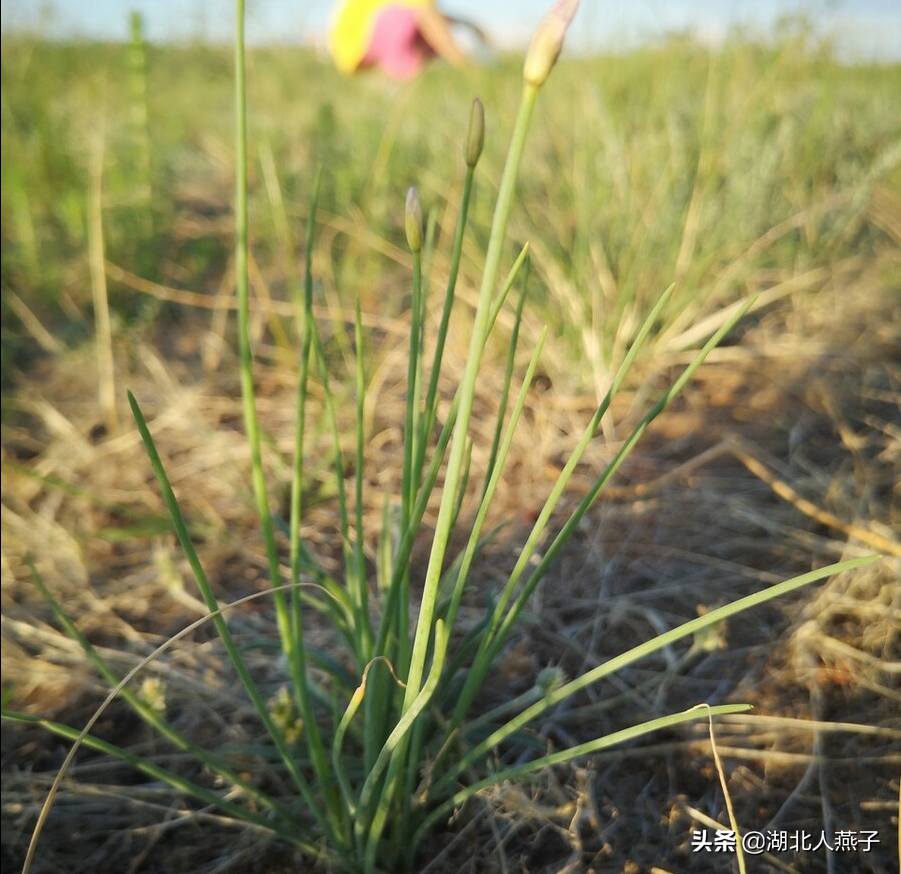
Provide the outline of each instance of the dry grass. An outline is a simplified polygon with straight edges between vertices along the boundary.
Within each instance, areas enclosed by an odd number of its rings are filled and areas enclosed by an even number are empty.
[[[743,829],[878,831],[880,844],[855,858],[856,871],[883,874],[897,861],[901,604],[898,489],[901,326],[887,275],[898,268],[896,253],[873,264],[847,264],[817,292],[763,310],[735,343],[719,351],[673,409],[660,419],[537,593],[532,611],[501,665],[488,707],[528,687],[542,666],[558,665],[571,675],[710,607],[813,566],[879,549],[888,560],[732,622],[717,638],[672,651],[617,676],[534,727],[539,743],[560,747],[696,701],[747,700],[756,713],[718,722],[715,736],[738,821]],[[82,725],[104,693],[77,646],[53,627],[23,564],[27,554],[84,631],[123,671],[206,610],[194,597],[136,431],[107,432],[97,400],[93,354],[71,352],[44,362],[21,386],[3,435],[3,667],[16,707]],[[460,812],[422,870],[433,872],[680,872],[733,870],[734,858],[691,852],[690,827],[728,822],[705,726],[699,725],[637,748],[597,755],[583,768],[546,774],[536,787],[502,786]],[[139,397],[222,601],[266,588],[265,563],[254,520],[234,363],[210,317],[187,307],[187,325],[157,341],[116,348],[118,379]],[[266,874],[304,870],[291,852],[207,813],[187,810],[173,795],[92,754],[83,754],[50,818],[33,871],[236,871]],[[483,603],[497,568],[512,561],[520,538],[594,404],[591,398],[566,397],[548,380],[534,389],[494,522],[508,523],[482,561],[483,592],[472,592],[470,610]],[[201,630],[150,667],[163,682],[169,715],[196,736],[252,745],[256,723],[234,689],[213,635]],[[3,865],[20,866],[37,812],[66,748],[40,731],[3,726]],[[383,495],[397,484],[405,364],[395,339],[402,323],[378,324],[367,449],[373,505],[366,510],[376,532]],[[273,348],[258,375],[260,416],[274,448],[268,455],[270,481],[285,484],[292,436],[293,373]],[[317,553],[339,555],[325,465],[310,485],[304,534]],[[128,712],[113,706],[97,729],[103,737],[177,763]],[[765,871],[842,872],[848,862],[821,852],[754,860]],[[267,598],[243,606],[232,622],[241,641],[256,645],[273,637]],[[282,680],[278,662],[262,648],[252,662],[274,691]],[[664,363],[616,413],[619,424],[634,414],[632,405],[675,361]],[[587,457],[586,477],[610,455],[616,431]],[[482,405],[493,404],[492,373],[482,382]],[[462,365],[465,330],[448,359]],[[203,367],[211,347],[218,366]]]

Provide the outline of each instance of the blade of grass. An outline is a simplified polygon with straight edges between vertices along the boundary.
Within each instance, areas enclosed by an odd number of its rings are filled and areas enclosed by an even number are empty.
[[[160,715],[127,689],[128,684],[143,670],[178,642],[218,615],[262,597],[271,595],[270,591],[256,592],[218,608],[193,622],[171,637],[142,659],[119,680],[106,662],[79,630],[49,591],[34,566],[30,563],[33,581],[66,631],[76,641],[102,674],[114,686],[79,733],[57,773],[42,807],[27,851],[23,874],[29,870],[41,833],[56,796],[80,746],[85,743],[90,745],[91,730],[119,694],[147,722],[177,747],[191,753],[212,772],[236,787],[261,806],[269,809],[286,824],[291,822],[291,814],[269,796],[247,781],[219,757],[197,746],[162,719]],[[138,761],[154,768],[158,767],[144,757],[125,751],[126,755],[113,754],[130,763]],[[178,791],[195,784],[173,775],[174,780],[161,778]],[[24,716],[30,722],[41,722],[36,718],[6,710],[4,702],[3,717],[14,719]],[[47,721],[53,726],[69,732],[75,730],[58,723]],[[199,800],[209,802],[209,797],[188,791]]]
[[[712,706],[701,704],[679,713],[653,719],[591,741],[508,768],[504,768],[489,776],[458,791],[425,818],[417,833],[419,840],[434,825],[483,789],[508,780],[516,780],[545,769],[583,757],[615,745],[629,742],[647,734],[712,715],[727,715],[746,712],[752,709],[750,705],[742,704]]]
[[[750,298],[738,312],[711,337],[690,363],[663,394],[630,434],[607,467],[588,492],[543,555],[499,627],[493,624],[489,634],[492,658],[499,652],[527,601],[549,567],[602,490],[629,455],[651,423],[681,391],[710,353],[754,303],[754,298]],[[508,584],[510,594],[531,558],[538,541],[534,534],[541,531],[542,512],[536,522],[524,553],[520,558]],[[570,457],[560,478],[566,483],[575,467]],[[562,487],[556,496],[559,480],[549,500],[553,502],[548,509],[552,511],[562,493]],[[573,456],[578,463],[587,446],[580,443]],[[600,423],[601,414],[592,421],[596,428]],[[618,386],[616,378],[610,392],[615,392]]]
[[[475,172],[484,144],[484,109],[477,97],[472,104],[470,122],[464,152],[466,168],[460,207],[451,253],[450,266],[441,319],[436,338],[436,347],[432,362],[430,379],[425,401],[424,434],[431,434],[437,415],[438,385],[451,315],[454,307],[456,286],[462,254],[462,250],[468,218]],[[422,469],[426,444],[424,440],[420,443],[421,454],[416,463],[416,470]]]
[[[205,804],[210,805],[232,816],[237,820],[255,824],[314,854],[318,853],[316,848],[297,834],[288,821],[283,822],[258,814],[227,799],[215,792],[157,765],[151,760],[90,734],[83,736],[79,730],[64,724],[25,713],[3,710],[3,718],[25,724],[38,725],[58,736],[127,763],[138,771],[169,786],[182,795],[195,798]],[[33,857],[28,857],[23,867],[23,874],[27,874],[33,863]]]
[[[505,371],[494,434],[486,468],[486,492],[498,461],[498,452],[504,430],[504,421],[518,345],[519,335],[527,294],[530,264],[527,245],[523,250],[523,286],[515,312],[513,328],[510,337]],[[515,425],[512,420],[507,427],[507,432],[512,435],[515,431]],[[524,387],[531,385],[532,376],[527,376],[523,383]],[[535,347],[543,346],[546,331],[542,331],[540,342]],[[538,360],[533,356],[536,366]],[[483,493],[483,503],[486,498]],[[503,467],[503,460],[499,464]],[[501,299],[506,299],[504,294]]]
[[[225,648],[229,658],[292,779],[322,827],[332,835],[332,823],[321,815],[310,787],[299,768],[281,730],[273,722],[265,701],[251,675],[224,619],[218,612],[218,604],[191,539],[179,505],[142,412],[133,394],[129,390],[128,398],[133,414],[159,484],[181,546],[188,561],[203,599],[211,613],[216,630]],[[284,602],[284,592],[272,593]]]
[[[435,788],[448,790],[454,778],[486,755],[488,751],[552,707],[597,681],[679,640],[704,630],[730,617],[828,577],[868,565],[880,560],[882,556],[870,555],[841,562],[803,574],[710,611],[652,639],[644,642],[622,654],[607,661],[548,694],[544,699],[527,708],[514,719],[509,721],[477,745],[447,770]]]
[[[321,173],[317,173],[307,225],[302,304],[298,309],[299,331],[301,337],[295,427],[295,440],[290,501],[290,528],[289,532],[291,579],[292,583],[299,583],[301,574],[302,545],[300,531],[303,510],[304,454],[308,386],[313,340],[312,296],[313,292],[312,255],[316,213],[320,195]],[[282,640],[283,650],[292,680],[293,694],[305,727],[304,738],[319,785],[329,786],[329,762],[313,705],[307,666],[307,646],[304,633],[301,587],[292,589],[290,605],[291,633]],[[337,803],[332,817],[339,822]]]
[[[479,689],[484,682],[493,660],[492,646],[496,650],[503,639],[498,635],[511,598],[531,559],[568,482],[595,435],[602,419],[638,353],[673,292],[671,285],[661,296],[647,317],[619,368],[606,395],[560,474],[536,520],[511,574],[494,608],[489,630],[483,637],[451,719],[451,731],[459,729]],[[562,546],[577,523],[566,526],[554,542]],[[586,512],[590,504],[583,501]],[[540,577],[533,576],[536,586]]]
[[[364,496],[363,489],[365,457],[365,414],[366,390],[363,345],[363,332],[360,302],[357,298],[355,309],[356,390],[355,489],[355,534],[353,542],[353,571],[351,595],[353,602],[355,621],[358,627],[357,646],[362,660],[369,663],[373,656],[373,630],[369,614],[367,571],[364,553]]]

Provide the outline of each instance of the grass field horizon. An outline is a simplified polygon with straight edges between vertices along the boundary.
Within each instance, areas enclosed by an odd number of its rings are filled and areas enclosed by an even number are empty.
[[[724,623],[713,636],[676,645],[583,693],[533,725],[530,743],[549,752],[698,701],[750,701],[755,713],[720,718],[715,737],[741,828],[878,834],[879,842],[852,857],[856,871],[884,874],[897,860],[901,728],[897,720],[901,597],[898,494],[901,315],[901,64],[843,64],[806,34],[708,48],[682,38],[611,57],[563,59],[541,96],[523,159],[505,259],[529,243],[531,276],[521,324],[501,309],[477,389],[472,432],[490,442],[513,334],[520,336],[515,365],[524,369],[546,326],[549,333],[488,522],[502,527],[478,555],[476,580],[460,609],[473,626],[521,549],[530,525],[653,305],[676,283],[623,390],[579,465],[551,533],[621,446],[647,405],[750,294],[757,302],[648,433],[561,554],[496,665],[496,682],[479,706],[488,714],[529,693],[548,668],[572,677],[679,623],[788,577],[875,552],[886,558]],[[251,463],[242,425],[234,275],[234,120],[231,51],[215,46],[60,44],[3,35],[3,648],[5,705],[81,727],[105,694],[83,653],[59,630],[32,582],[26,557],[84,633],[121,673],[207,610],[191,585],[125,398],[130,389],[145,409],[212,583],[223,603],[266,590],[268,570],[254,516]],[[497,186],[517,107],[521,57],[462,72],[437,65],[412,84],[340,76],[311,51],[278,47],[248,52],[251,331],[267,479],[277,514],[288,506],[299,343],[291,289],[308,254],[316,280],[312,295],[343,434],[354,434],[354,309],[359,303],[367,365],[364,523],[366,559],[377,566],[384,497],[400,490],[414,259],[405,244],[404,196],[416,184],[425,213],[425,348],[431,352],[466,168],[461,153],[473,96],[486,106],[486,138],[473,197],[439,395],[444,412],[464,370]],[[473,798],[438,835],[421,871],[636,872],[733,870],[735,856],[693,852],[690,829],[730,827],[706,722],[543,772],[536,784],[504,783]],[[300,871],[294,848],[179,802],[172,792],[104,757],[85,751],[49,817],[32,871]],[[215,638],[203,627],[148,672],[142,694],[165,688],[165,709],[200,740],[228,742],[238,762],[255,754],[255,728]],[[3,722],[3,861],[20,869],[35,818],[67,746],[36,729]],[[324,395],[313,391],[301,533],[329,569],[342,564]],[[273,604],[265,595],[235,609],[231,621],[256,675],[276,702],[286,670],[272,654]],[[177,757],[118,703],[97,728],[102,737],[178,767]],[[821,850],[770,853],[767,871],[841,872],[851,855]],[[303,244],[311,193],[322,171],[313,249]],[[409,559],[415,595],[429,552],[423,541]],[[328,627],[310,629],[317,650],[335,652]],[[491,460],[473,451],[471,481],[479,482]],[[358,462],[346,445],[348,483]],[[497,755],[527,755],[528,743]]]

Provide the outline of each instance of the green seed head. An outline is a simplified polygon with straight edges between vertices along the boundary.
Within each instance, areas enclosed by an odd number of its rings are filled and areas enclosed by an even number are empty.
[[[406,200],[405,223],[407,241],[410,248],[414,253],[420,252],[422,247],[422,228],[423,224],[422,209],[416,188],[412,185],[408,191]]]
[[[485,124],[483,103],[476,97],[472,104],[470,119],[465,148],[465,159],[468,167],[474,168],[478,162],[484,146]]]
[[[537,88],[545,82],[556,62],[562,49],[565,34],[578,8],[580,0],[559,0],[548,12],[538,26],[532,38],[525,60],[523,74],[525,83]]]

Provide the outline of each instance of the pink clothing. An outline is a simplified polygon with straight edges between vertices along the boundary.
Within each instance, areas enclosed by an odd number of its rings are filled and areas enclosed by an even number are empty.
[[[425,40],[420,32],[414,9],[405,6],[392,4],[387,6],[377,14],[368,49],[361,66],[377,66],[390,76],[400,79],[408,79],[417,75],[422,69],[429,58],[433,57],[435,53]]]

